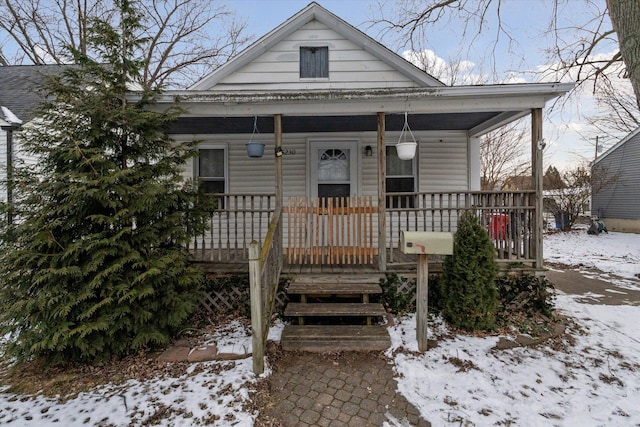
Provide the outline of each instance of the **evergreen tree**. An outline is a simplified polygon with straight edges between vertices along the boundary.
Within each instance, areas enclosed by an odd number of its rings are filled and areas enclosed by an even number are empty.
[[[495,261],[495,249],[487,233],[482,227],[478,218],[473,212],[467,211],[459,218],[457,231],[454,237],[454,254],[445,258],[441,290],[444,316],[455,326],[470,330],[484,329],[488,330],[494,327],[495,321],[495,315],[498,303],[498,295],[495,283],[498,267]]]
[[[39,110],[38,123],[27,127],[19,136],[26,151],[39,159],[38,164],[22,175],[25,179],[16,184],[18,222],[5,230],[0,256],[0,328],[3,335],[9,334],[5,348],[6,354],[21,360],[42,356],[53,363],[71,360],[92,361],[129,354],[137,350],[167,343],[197,306],[202,272],[190,265],[185,243],[204,228],[207,207],[199,203],[196,187],[183,182],[180,173],[185,161],[196,153],[193,145],[175,145],[163,131],[180,111],[153,112],[150,108],[157,93],[141,85],[140,71],[144,64],[132,56],[146,41],[137,37],[141,31],[139,16],[130,0],[119,0],[119,26],[97,20],[91,23],[88,51],[108,60],[108,64],[99,63],[76,49],[69,49],[77,66],[69,66],[61,75],[49,77],[41,89],[45,100]],[[131,83],[142,93],[136,101],[128,101],[126,95]]]

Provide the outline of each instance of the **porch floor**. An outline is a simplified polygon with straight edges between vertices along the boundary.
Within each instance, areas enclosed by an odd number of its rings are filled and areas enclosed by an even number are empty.
[[[282,275],[334,274],[381,274],[378,265],[378,256],[375,256],[372,264],[300,264],[288,263],[285,258],[282,271]],[[248,273],[248,261],[236,261],[232,262],[216,261],[208,261],[206,257],[196,256],[195,263],[203,267],[208,274],[224,275]],[[392,273],[403,274],[411,276],[416,274],[417,258],[415,255],[410,255],[400,254],[400,256],[394,254],[393,262],[387,262],[387,267],[386,272]],[[442,267],[441,261],[434,258],[430,260],[429,268],[431,272],[440,272]]]

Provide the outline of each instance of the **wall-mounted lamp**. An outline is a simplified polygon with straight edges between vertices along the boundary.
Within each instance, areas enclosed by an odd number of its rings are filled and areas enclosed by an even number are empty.
[[[365,148],[365,156],[367,157],[371,157],[373,155],[373,151],[371,145],[367,145]]]
[[[283,156],[283,151],[281,147],[275,147],[275,155],[276,157],[280,157]]]

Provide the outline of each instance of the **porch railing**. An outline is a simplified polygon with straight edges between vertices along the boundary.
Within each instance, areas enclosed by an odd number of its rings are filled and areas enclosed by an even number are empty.
[[[517,192],[456,192],[448,193],[426,192],[396,193],[387,195],[387,244],[389,251],[388,263],[396,263],[401,259],[399,245],[401,231],[434,231],[455,232],[457,228],[457,220],[461,213],[468,210],[476,211],[482,225],[487,231],[497,250],[497,258],[501,260],[530,261],[536,257],[533,251],[534,233],[535,191],[519,191]]]
[[[399,244],[401,231],[456,231],[458,217],[463,211],[474,210],[478,215],[484,228],[488,231],[497,251],[497,259],[527,262],[535,259],[534,247],[535,237],[534,219],[535,215],[535,191],[519,191],[515,192],[452,192],[448,193],[428,192],[396,193],[387,196],[387,237],[388,263],[395,264],[401,262]],[[211,217],[209,229],[205,234],[194,239],[190,248],[198,261],[227,263],[248,262],[248,248],[251,241],[265,242],[270,223],[275,213],[275,194],[221,194],[215,195],[218,208]],[[289,213],[280,213],[280,227],[295,227],[301,224],[289,224]],[[288,247],[289,232],[285,230],[284,244]]]
[[[254,240],[262,242],[267,232],[267,229],[275,210],[275,194],[214,194],[216,210],[210,218],[207,232],[193,239],[189,248],[198,261],[209,262],[223,262],[227,263],[236,262],[244,263],[248,261],[248,244]]]

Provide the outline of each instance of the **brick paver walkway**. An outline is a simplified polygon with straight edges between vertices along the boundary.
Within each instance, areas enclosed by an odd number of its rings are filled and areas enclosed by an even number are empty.
[[[294,353],[282,353],[282,357],[271,363],[272,374],[268,377],[270,401],[260,411],[260,415],[256,425],[310,426],[382,426],[386,421],[389,425],[414,426],[431,426],[428,422],[421,418],[417,409],[397,392],[397,384],[393,377],[392,365],[379,353],[344,353],[334,354]]]

